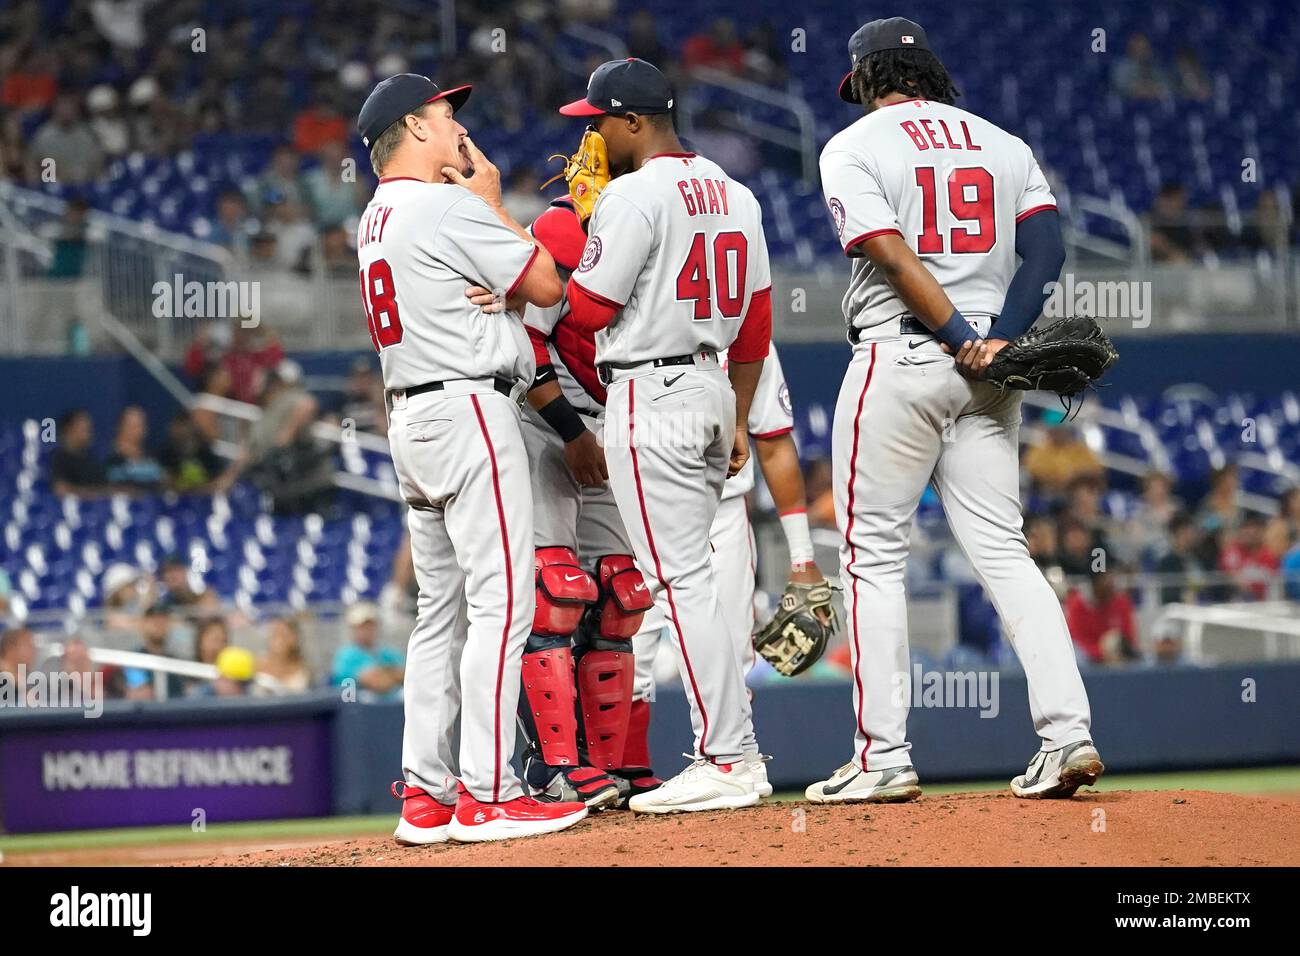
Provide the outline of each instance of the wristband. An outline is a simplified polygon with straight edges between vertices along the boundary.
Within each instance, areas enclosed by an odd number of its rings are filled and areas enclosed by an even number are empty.
[[[806,511],[802,509],[780,515],[780,521],[788,545],[791,566],[799,570],[801,566],[811,565],[814,561],[814,551]]]
[[[552,364],[537,365],[534,378],[530,386],[530,390],[551,381],[558,380],[557,372]]]
[[[559,396],[539,410],[538,413],[566,444],[578,437],[586,430],[586,426],[577,412],[563,396]]]
[[[934,331],[935,336],[944,344],[950,347],[955,354],[963,344],[969,341],[975,341],[979,339],[978,333],[973,329],[959,311],[954,308],[953,313],[943,325]]]

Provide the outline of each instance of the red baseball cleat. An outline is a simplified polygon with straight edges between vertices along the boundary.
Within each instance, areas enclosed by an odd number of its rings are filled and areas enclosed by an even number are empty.
[[[567,828],[583,820],[589,814],[586,805],[580,802],[543,803],[530,797],[523,797],[499,803],[487,803],[476,800],[462,787],[459,799],[448,827],[448,836],[458,842],[484,842],[556,832]]]
[[[449,838],[448,831],[456,806],[440,803],[420,788],[410,786],[401,781],[393,782],[391,789],[393,796],[403,801],[401,818],[394,833],[396,842],[404,846],[418,846],[447,842]]]

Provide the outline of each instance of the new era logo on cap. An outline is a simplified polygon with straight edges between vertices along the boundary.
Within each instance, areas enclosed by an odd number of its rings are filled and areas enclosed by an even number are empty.
[[[565,105],[558,111],[565,116],[594,116],[613,112],[645,114],[669,113],[673,107],[672,91],[666,78],[655,66],[641,59],[631,57],[602,63],[589,78],[586,98]]]
[[[900,41],[904,44],[914,44],[915,41],[913,35],[904,35],[900,37]]]

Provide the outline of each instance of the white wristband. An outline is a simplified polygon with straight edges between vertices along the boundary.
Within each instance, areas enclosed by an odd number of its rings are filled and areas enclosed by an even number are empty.
[[[780,520],[789,549],[792,568],[812,564],[814,560],[814,551],[806,511],[801,509],[780,515]]]

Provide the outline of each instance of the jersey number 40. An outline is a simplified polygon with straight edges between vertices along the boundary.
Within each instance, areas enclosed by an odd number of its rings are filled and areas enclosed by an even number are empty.
[[[697,232],[693,237],[689,252],[676,280],[676,296],[678,301],[693,301],[693,319],[703,321],[711,320],[716,305],[717,312],[725,319],[740,318],[743,303],[747,269],[748,238],[740,230],[718,233],[712,243],[712,273],[706,232]]]
[[[372,343],[377,350],[400,343],[404,335],[396,299],[391,268],[385,259],[378,259],[360,271],[361,295]]]
[[[990,252],[996,242],[994,183],[992,174],[984,167],[964,167],[951,170],[947,183],[947,200],[950,213],[955,220],[978,224],[978,232],[962,226],[954,226],[949,231],[948,251],[955,254],[977,254]],[[937,227],[937,205],[936,172],[934,167],[919,167],[914,169],[916,184],[922,190],[922,232],[917,238],[917,254],[922,255],[939,255],[945,252],[944,236]]]

